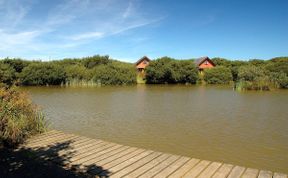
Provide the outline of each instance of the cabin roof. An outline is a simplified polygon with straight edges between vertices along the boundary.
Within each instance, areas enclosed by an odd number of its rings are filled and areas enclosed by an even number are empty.
[[[207,56],[203,56],[205,57],[201,57],[197,59],[194,61],[197,66],[200,66],[204,61],[208,60],[211,64],[215,66],[214,62]]]
[[[152,61],[146,56],[144,56],[138,60],[135,64],[136,65],[137,65],[141,62],[146,59],[148,61]]]

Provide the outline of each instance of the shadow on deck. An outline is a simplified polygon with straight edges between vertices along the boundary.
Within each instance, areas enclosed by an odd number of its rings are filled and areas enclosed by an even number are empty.
[[[37,178],[41,177],[46,178],[62,177],[60,178],[89,177],[94,177],[97,175],[88,173],[96,169],[102,177],[109,177],[109,171],[102,169],[102,167],[93,164],[80,169],[80,165],[73,165],[73,167],[67,167],[65,166],[74,153],[71,146],[72,141],[67,141],[65,142],[59,142],[56,144],[46,146],[35,149],[26,148],[22,148],[18,150],[2,148],[0,148],[0,177],[9,178],[21,177],[26,178]],[[65,151],[65,154],[61,154],[61,157],[59,154],[60,151]]]

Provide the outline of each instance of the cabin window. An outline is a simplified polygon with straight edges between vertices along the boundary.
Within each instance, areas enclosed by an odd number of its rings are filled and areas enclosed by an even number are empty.
[[[143,60],[143,64],[147,64],[147,63],[146,59],[144,62]]]
[[[208,65],[208,61],[206,59],[205,64],[206,65]]]

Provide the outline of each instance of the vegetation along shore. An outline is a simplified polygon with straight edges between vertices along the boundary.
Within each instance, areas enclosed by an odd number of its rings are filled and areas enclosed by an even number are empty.
[[[139,72],[135,67],[135,63],[129,63],[109,58],[109,56],[104,56],[96,55],[91,57],[78,58],[48,61],[31,61],[20,59],[13,59],[7,58],[0,60],[0,83],[7,86],[16,85],[36,86],[55,85],[78,86],[120,85],[126,85],[139,83],[160,84],[166,83],[171,84],[181,83],[184,84],[197,84],[201,83],[212,84],[229,84],[234,83],[235,87],[240,90],[270,90],[274,88],[288,88],[288,57],[279,57],[268,60],[253,59],[248,61],[240,60],[230,60],[222,58],[212,58],[215,67],[201,71],[197,70],[197,65],[195,65],[195,59],[179,60],[168,57],[163,57],[150,61],[144,72]]]

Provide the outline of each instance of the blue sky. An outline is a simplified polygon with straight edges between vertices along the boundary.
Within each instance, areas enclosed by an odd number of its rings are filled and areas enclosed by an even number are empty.
[[[288,56],[288,0],[183,0],[179,1],[173,0],[51,0],[0,0],[0,57],[19,57],[29,59],[39,59],[46,60],[90,56],[96,54],[109,55],[113,58],[133,62],[145,55],[152,58],[164,56],[169,56],[180,59],[193,58],[202,56],[217,57],[223,57],[231,59],[251,59],[255,58],[266,59],[278,56]]]

